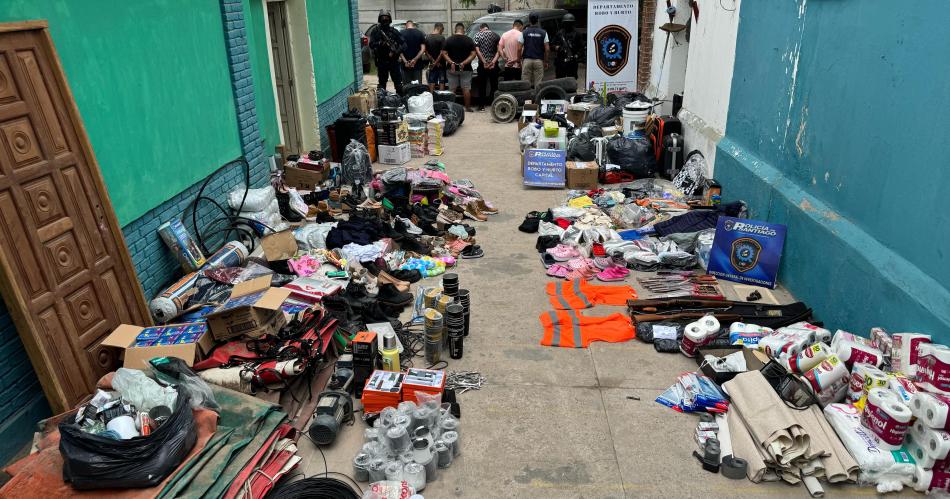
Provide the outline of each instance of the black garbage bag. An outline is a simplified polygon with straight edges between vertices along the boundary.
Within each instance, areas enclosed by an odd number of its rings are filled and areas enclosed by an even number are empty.
[[[678,352],[685,328],[685,324],[669,321],[661,322],[638,322],[636,329],[636,337],[642,341],[653,344],[656,351],[663,353],[673,353]]]
[[[444,102],[435,102],[433,106],[436,114],[442,116],[445,121],[445,125],[443,131],[443,136],[449,136],[455,133],[459,127],[460,123],[460,119],[456,113],[452,103]]]
[[[608,127],[616,125],[616,119],[622,116],[622,109],[611,106],[603,106],[594,109],[589,112],[585,122],[594,124],[601,127]]]
[[[598,104],[602,102],[602,95],[593,88],[588,90],[585,94],[576,95],[573,99],[575,103],[596,103]]]
[[[394,108],[398,108],[404,105],[402,98],[398,94],[381,89],[379,89],[377,95],[377,107],[380,108],[387,107]]]
[[[85,432],[74,421],[75,412],[66,416],[58,426],[61,436],[59,448],[63,459],[63,479],[76,489],[83,490],[114,488],[144,488],[156,486],[180,465],[196,443],[197,431],[187,390],[179,388],[176,404],[171,416],[151,434],[126,440],[117,440]]]
[[[657,170],[657,164],[652,145],[647,137],[636,137],[630,138],[618,135],[607,143],[606,152],[610,163],[619,165],[622,170],[633,175],[638,178],[646,178],[654,175]]]
[[[617,92],[608,94],[607,99],[608,105],[616,108],[622,110],[626,105],[635,101],[651,102],[651,100],[643,94],[638,92]]]
[[[596,158],[596,150],[595,145],[588,132],[582,132],[570,140],[567,147],[567,160],[572,161],[594,161]]]

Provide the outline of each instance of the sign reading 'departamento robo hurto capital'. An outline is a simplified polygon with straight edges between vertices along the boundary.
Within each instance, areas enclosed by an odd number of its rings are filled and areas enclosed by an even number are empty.
[[[593,83],[600,92],[605,84],[608,91],[621,90],[636,91],[637,64],[638,0],[588,0],[588,49],[586,65],[588,87]]]
[[[771,288],[775,289],[780,260],[783,250],[787,226],[759,221],[727,217],[719,217],[708,267],[708,273],[723,279]]]

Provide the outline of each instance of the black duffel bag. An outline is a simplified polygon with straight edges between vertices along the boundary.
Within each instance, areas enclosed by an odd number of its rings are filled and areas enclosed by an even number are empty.
[[[112,488],[116,489],[153,487],[159,484],[182,463],[197,442],[197,430],[191,406],[190,398],[186,390],[179,388],[174,411],[168,419],[148,436],[135,437],[127,440],[116,440],[84,431],[74,422],[75,412],[65,417],[58,426],[61,436],[59,447],[63,460],[63,479],[76,489],[83,490]]]

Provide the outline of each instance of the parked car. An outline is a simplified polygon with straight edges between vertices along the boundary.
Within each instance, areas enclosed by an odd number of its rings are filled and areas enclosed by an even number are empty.
[[[369,46],[369,41],[372,31],[376,29],[377,24],[373,23],[364,33],[361,38],[362,49],[361,50],[361,57],[364,74],[369,72],[372,56]],[[392,25],[397,31],[401,31],[405,28],[406,20],[393,20]]]

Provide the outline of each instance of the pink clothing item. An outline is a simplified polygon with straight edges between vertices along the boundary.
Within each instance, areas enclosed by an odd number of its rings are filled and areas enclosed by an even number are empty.
[[[518,61],[520,45],[518,40],[521,33],[518,29],[512,29],[502,34],[499,44],[502,56],[506,61],[505,67],[512,67],[516,68],[520,67],[520,63]]]
[[[318,271],[322,264],[321,261],[309,255],[304,254],[300,258],[287,260],[289,267],[298,275],[304,277],[309,277]]]

